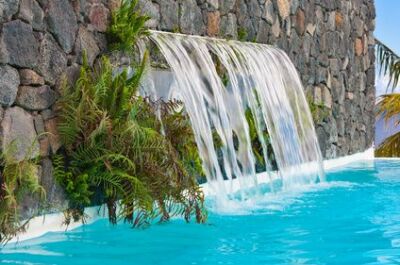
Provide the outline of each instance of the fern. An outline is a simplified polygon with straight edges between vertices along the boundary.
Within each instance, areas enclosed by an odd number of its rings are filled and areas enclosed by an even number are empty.
[[[18,209],[20,201],[26,196],[38,195],[40,199],[45,199],[45,191],[39,182],[37,159],[31,159],[31,153],[27,152],[26,157],[22,160],[16,160],[13,154],[15,154],[15,142],[11,142],[2,152],[0,158],[1,175],[0,182],[0,243],[4,243],[16,235],[16,234],[25,230],[26,223],[21,223]]]
[[[138,0],[123,0],[121,8],[113,12],[111,16],[111,24],[110,28],[106,32],[107,39],[111,50],[127,51],[131,51],[133,46],[140,37],[149,33],[144,26],[145,24],[150,18],[141,14],[137,7]]]

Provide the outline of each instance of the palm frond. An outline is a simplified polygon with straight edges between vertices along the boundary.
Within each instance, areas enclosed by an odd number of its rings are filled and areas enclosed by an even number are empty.
[[[379,66],[380,71],[380,75],[389,76],[388,89],[391,88],[392,93],[397,86],[399,81],[400,73],[400,57],[391,49],[380,41],[376,39],[377,53],[377,59]]]
[[[378,157],[400,157],[400,133],[397,133],[389,137],[376,149],[375,154]]]
[[[377,104],[377,114],[376,114],[378,118],[383,117],[386,122],[393,118],[397,118],[396,125],[400,125],[400,94],[396,93],[392,93],[394,94],[389,94],[381,96],[378,101]]]

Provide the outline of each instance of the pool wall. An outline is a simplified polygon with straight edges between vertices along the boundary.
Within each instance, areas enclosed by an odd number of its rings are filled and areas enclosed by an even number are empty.
[[[27,227],[26,232],[20,234],[8,242],[8,244],[12,244],[42,236],[43,235],[50,232],[56,232],[67,231],[83,225],[81,221],[77,222],[73,222],[67,226],[65,223],[65,218],[63,213],[52,213],[31,219]],[[330,170],[342,167],[348,164],[358,161],[373,161],[374,157],[374,152],[373,147],[364,152],[336,159],[326,160],[324,162],[324,166],[325,170]],[[85,214],[87,215],[86,224],[89,224],[101,218],[107,218],[107,207],[102,206],[100,207],[92,207],[85,209]],[[270,180],[269,174],[262,173],[257,176],[258,183],[268,183]],[[201,186],[206,196],[214,196],[213,190],[212,190],[207,183]],[[234,181],[232,182],[226,182],[227,185],[232,185],[234,186],[232,190],[234,191],[239,189],[239,183]],[[272,179],[277,178],[276,172],[271,172]]]

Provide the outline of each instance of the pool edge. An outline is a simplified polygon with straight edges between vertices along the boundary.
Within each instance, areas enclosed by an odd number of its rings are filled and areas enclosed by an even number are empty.
[[[67,226],[64,222],[65,220],[63,213],[53,213],[32,218],[27,225],[26,232],[20,234],[6,243],[9,244],[16,243],[40,237],[50,232],[57,232],[68,231],[79,227],[83,225],[81,221],[73,222]],[[335,168],[341,167],[354,162],[365,160],[374,160],[374,149],[371,148],[366,151],[343,157],[327,160],[324,161],[324,169],[328,171]],[[106,217],[106,210],[101,210],[102,207],[97,206],[95,207],[90,207],[85,209],[85,214],[88,216],[85,220],[85,224],[89,224]],[[268,182],[271,178],[266,174],[258,174],[257,179],[260,183],[264,182]],[[210,190],[206,183],[201,185],[201,186],[206,196],[210,194]],[[275,178],[277,174],[272,171],[271,177]],[[390,160],[396,160],[395,158]]]

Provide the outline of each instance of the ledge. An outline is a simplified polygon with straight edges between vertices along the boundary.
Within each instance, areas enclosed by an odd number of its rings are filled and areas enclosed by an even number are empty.
[[[50,232],[59,232],[72,230],[82,225],[82,221],[73,222],[67,226],[64,223],[64,213],[54,213],[36,217],[31,220],[27,225],[26,232],[20,234],[8,242],[7,244],[17,243],[42,236]],[[370,147],[367,151],[344,157],[329,160],[325,160],[323,164],[326,171],[345,166],[346,165],[357,161],[368,160],[374,160],[374,149]],[[91,207],[84,210],[87,216],[85,224],[89,224],[99,219],[106,218],[107,214],[103,207]],[[270,174],[266,173],[257,174],[257,183],[267,183],[272,179],[276,179],[278,176],[276,172],[271,172]],[[225,182],[227,188],[229,184],[229,190],[238,190],[239,186],[239,182],[235,180],[231,182]],[[201,186],[205,195],[208,196],[213,194],[211,187],[207,183],[202,185]],[[397,159],[395,158],[391,160]]]

